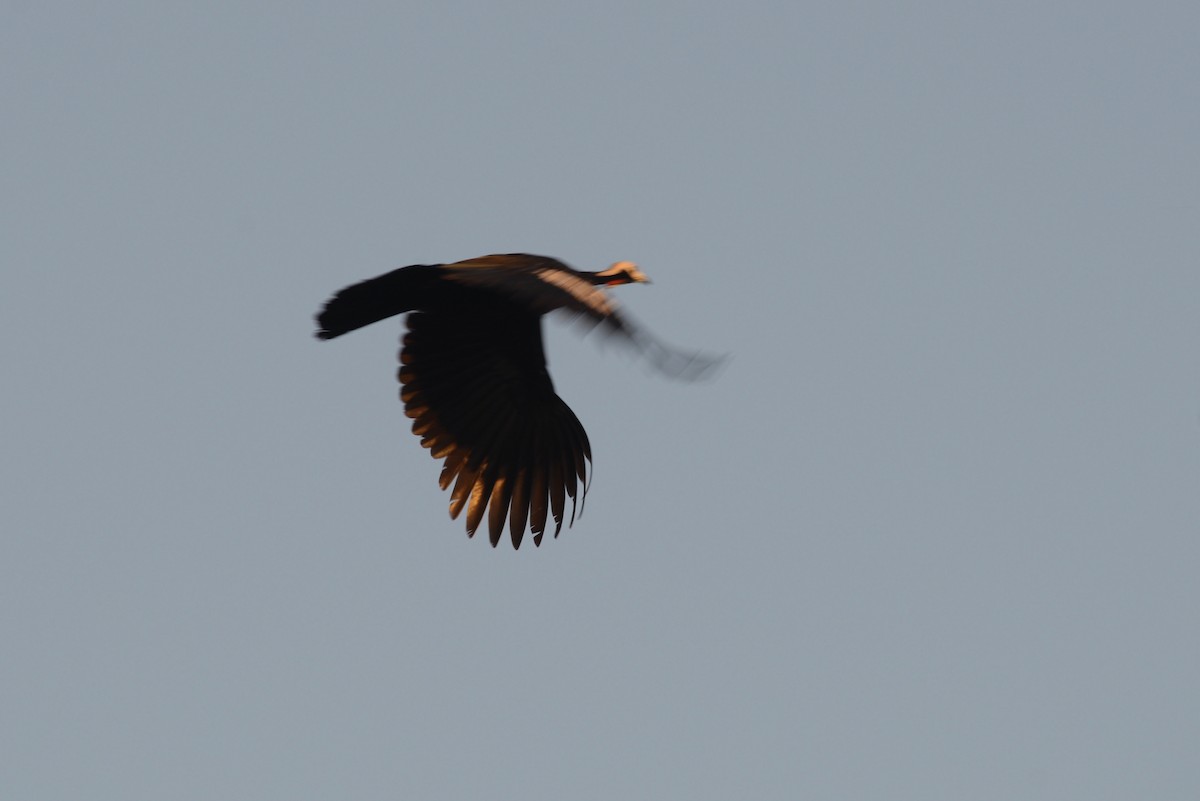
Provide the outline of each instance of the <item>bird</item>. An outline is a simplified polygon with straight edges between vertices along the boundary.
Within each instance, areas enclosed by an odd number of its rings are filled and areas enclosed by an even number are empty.
[[[399,358],[400,397],[413,431],[435,459],[444,460],[438,484],[450,492],[449,514],[453,521],[465,510],[467,537],[473,537],[486,519],[491,546],[499,545],[506,518],[513,548],[521,547],[527,524],[535,546],[539,546],[552,518],[554,538],[561,532],[568,497],[572,503],[568,528],[583,510],[591,478],[592,450],[585,429],[569,406],[556,394],[547,366],[540,321],[549,312],[564,311],[632,346],[663,373],[692,381],[710,373],[723,359],[671,349],[646,333],[620,312],[606,288],[651,280],[631,261],[619,261],[598,272],[579,271],[554,258],[523,253],[490,255],[446,264],[409,265],[343,288],[331,297],[316,316],[318,339],[328,340],[396,315],[408,313]]]

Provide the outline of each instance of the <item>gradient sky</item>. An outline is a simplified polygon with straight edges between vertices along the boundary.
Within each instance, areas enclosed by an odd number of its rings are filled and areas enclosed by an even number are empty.
[[[0,422],[0,787],[12,799],[974,799],[1193,799],[1200,796],[1200,149],[1200,8],[1194,3],[473,3],[2,3],[0,21],[3,414]],[[585,270],[634,259],[655,281],[614,291],[628,313],[668,342],[733,356],[715,381],[681,385],[551,319],[546,325],[552,377],[594,442],[595,477],[582,521],[539,549],[492,548],[448,518],[436,464],[408,431],[394,379],[397,319],[325,344],[313,339],[312,313],[339,287],[399,266],[513,251],[551,254]]]

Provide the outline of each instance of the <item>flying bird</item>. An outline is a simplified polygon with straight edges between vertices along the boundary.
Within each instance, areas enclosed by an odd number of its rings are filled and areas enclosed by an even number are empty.
[[[473,536],[486,515],[491,545],[499,544],[506,517],[513,547],[520,547],[527,524],[538,546],[552,516],[556,538],[561,530],[567,497],[571,500],[570,526],[575,520],[577,495],[581,513],[589,484],[592,455],[589,440],[578,418],[554,390],[543,349],[541,318],[548,312],[563,310],[633,346],[663,373],[691,380],[709,373],[721,360],[672,350],[647,334],[622,315],[603,288],[650,281],[633,262],[620,261],[599,272],[578,271],[553,258],[526,254],[499,254],[447,264],[406,266],[345,288],[334,295],[317,315],[317,338],[327,340],[398,314],[409,312],[399,358],[400,396],[415,433],[434,458],[444,460],[439,481],[442,490],[452,488],[449,509],[452,520],[465,510],[467,536]]]

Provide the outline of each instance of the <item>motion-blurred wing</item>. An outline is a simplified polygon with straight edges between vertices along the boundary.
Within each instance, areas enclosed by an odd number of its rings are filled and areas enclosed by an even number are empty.
[[[529,254],[502,254],[477,258],[446,265],[442,269],[443,277],[458,284],[496,293],[538,315],[562,310],[579,316],[589,327],[599,325],[605,332],[646,358],[657,370],[671,377],[684,380],[697,380],[708,376],[723,363],[724,359],[701,353],[682,351],[665,344],[619,311],[617,303],[600,287],[583,278],[574,270],[556,259]]]

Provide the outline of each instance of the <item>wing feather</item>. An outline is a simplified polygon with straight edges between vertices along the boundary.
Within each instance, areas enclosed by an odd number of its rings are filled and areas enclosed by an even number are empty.
[[[435,457],[444,460],[438,485],[450,490],[449,515],[455,519],[465,511],[465,528],[471,536],[486,522],[490,541],[496,545],[506,524],[514,547],[519,547],[528,526],[539,544],[552,510],[557,534],[562,526],[566,498],[571,497],[573,509],[590,455],[581,424],[555,392],[545,368],[539,316],[494,299],[485,307],[469,300],[460,309],[411,312],[399,359],[401,395],[414,432]]]

